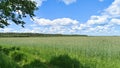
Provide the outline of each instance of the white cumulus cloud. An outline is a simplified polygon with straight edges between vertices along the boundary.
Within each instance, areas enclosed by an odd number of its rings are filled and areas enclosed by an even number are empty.
[[[55,33],[62,34],[68,34],[75,33],[76,32],[76,28],[74,27],[78,27],[79,23],[79,21],[69,18],[58,18],[53,20],[42,18],[35,17],[34,20],[35,23],[39,25],[37,28],[38,29],[40,29],[36,31],[46,33],[50,33],[54,34],[52,33],[57,34]],[[33,25],[33,27],[34,27],[34,26]],[[35,28],[36,28],[36,27],[35,26]]]
[[[120,25],[120,0],[115,0],[109,7],[103,10],[103,13],[102,11],[100,15],[92,15],[89,20],[86,21],[86,23],[82,24],[81,23],[79,27],[76,27],[80,30],[83,30],[83,32],[92,32],[93,34],[97,32],[100,33],[107,34],[105,33],[109,33],[112,32],[110,33],[119,32],[114,29],[119,27],[116,27],[116,25]]]
[[[39,24],[40,25],[44,25],[42,26],[49,25],[53,26],[56,25],[54,26],[59,25],[67,25],[74,24],[72,25],[77,24],[78,24],[78,21],[77,20],[73,20],[69,18],[60,18],[52,20],[43,18],[39,18],[35,17],[34,20],[34,22]]]
[[[111,19],[110,23],[113,24],[120,25],[120,19],[113,19],[115,18]]]
[[[120,0],[116,0],[111,4],[113,5],[110,5],[106,10],[105,8],[105,12],[102,14],[106,14],[110,16],[111,17],[120,17]]]
[[[104,16],[91,16],[90,20],[87,21],[87,24],[91,25],[98,24],[103,24],[107,22],[107,20],[108,16],[106,15],[102,15]]]

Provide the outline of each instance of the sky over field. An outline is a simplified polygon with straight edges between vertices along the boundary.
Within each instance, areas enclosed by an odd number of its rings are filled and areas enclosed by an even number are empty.
[[[78,34],[95,35],[112,35],[110,36],[116,35],[120,35],[120,0],[33,0],[37,2],[37,5],[39,9],[36,12],[35,10],[35,15],[34,20],[33,20],[28,17],[25,19],[24,19],[26,23],[25,26],[25,28],[20,27],[22,26],[16,25],[14,23],[10,22],[12,24],[7,27],[3,28],[5,29],[0,28],[0,32],[24,32],[41,33],[58,34]]]

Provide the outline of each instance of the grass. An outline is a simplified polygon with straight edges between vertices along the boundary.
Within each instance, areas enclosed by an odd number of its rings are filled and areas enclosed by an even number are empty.
[[[24,61],[19,64],[21,64],[23,65],[28,63],[34,60],[34,59],[38,59],[42,61],[41,62],[45,63],[50,62],[53,57],[63,55],[69,55],[70,57],[71,58],[76,59],[86,68],[120,68],[120,37],[28,37],[25,37],[21,38],[0,38],[0,46],[6,47],[10,47],[14,46],[19,47],[21,48],[21,52],[28,56],[29,59],[25,63]]]

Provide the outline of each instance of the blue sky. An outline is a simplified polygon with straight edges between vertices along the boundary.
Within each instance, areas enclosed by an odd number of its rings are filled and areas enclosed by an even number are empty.
[[[0,32],[24,32],[41,33],[58,34],[78,34],[95,35],[105,35],[107,36],[120,35],[120,0],[32,0],[37,2],[37,6],[39,7],[39,10],[35,11],[35,14],[34,21],[32,20],[28,17],[24,20],[26,21],[25,28],[20,27],[19,25],[15,25],[14,23],[10,22],[12,24],[4,29],[0,28]]]

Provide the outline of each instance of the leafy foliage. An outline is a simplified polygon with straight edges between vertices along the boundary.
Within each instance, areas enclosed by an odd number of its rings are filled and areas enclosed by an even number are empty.
[[[16,24],[19,25],[20,23],[23,28],[25,23],[23,20],[23,18],[28,17],[26,16],[30,16],[32,18],[34,15],[35,17],[34,12],[37,8],[36,3],[34,1],[28,0],[0,0],[0,27],[3,28],[4,28],[4,27],[9,25],[8,21],[12,21]]]

